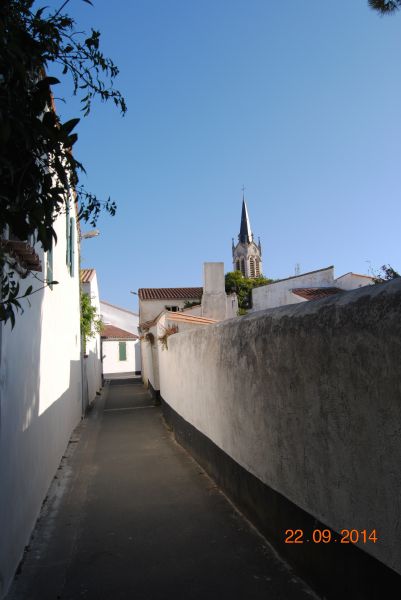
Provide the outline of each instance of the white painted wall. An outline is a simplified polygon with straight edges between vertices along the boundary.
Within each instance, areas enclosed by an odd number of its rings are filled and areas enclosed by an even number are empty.
[[[104,323],[113,325],[131,333],[138,335],[139,314],[127,310],[109,303],[103,300],[100,300],[100,312]]]
[[[1,325],[0,374],[0,598],[6,593],[29,539],[43,501],[66,447],[72,431],[80,421],[82,410],[82,388],[80,350],[80,324],[78,248],[75,242],[74,265],[74,276],[69,274],[66,263],[66,215],[60,215],[55,224],[58,242],[54,250],[53,277],[59,284],[41,291],[31,297],[31,307],[24,301],[24,314],[18,316],[14,331],[9,324]],[[36,288],[42,287],[40,283],[31,276],[21,282],[22,291],[31,284]],[[37,249],[39,255],[43,258],[43,251]]]
[[[226,316],[227,307],[231,306],[227,302],[227,297],[225,291],[224,264],[223,262],[205,262],[203,265],[203,294],[201,303],[202,309],[202,316],[218,320],[224,320]]]
[[[103,372],[105,376],[116,373],[134,373],[141,370],[140,349],[140,344],[139,340],[111,340],[103,339],[102,343],[103,353]],[[119,342],[126,342],[126,352],[127,360],[123,361],[119,359]]]
[[[313,516],[338,532],[343,528],[378,530],[380,543],[367,545],[360,542],[359,547],[401,574],[400,515],[401,479],[399,466],[401,407],[400,401],[401,377],[399,358],[401,351],[401,279],[379,286],[370,286],[326,299],[254,313],[241,318],[170,336],[168,351],[159,353],[160,387],[161,396],[177,413],[205,435],[244,468]]]
[[[101,350],[101,342],[99,333],[95,333],[94,337],[90,338],[86,341],[84,360],[85,385],[87,386],[87,393],[88,403],[90,404],[96,399],[96,393],[102,388],[102,373]],[[82,291],[90,297],[92,306],[96,307],[96,313],[100,318],[100,306],[99,291],[96,270],[91,280],[92,281],[82,284]]]
[[[292,293],[291,289],[295,288],[312,287],[330,287],[334,286],[334,266],[329,268],[281,280],[272,284],[255,288],[252,291],[252,312],[269,308],[273,308],[290,304],[295,304],[307,301],[306,300]]]
[[[345,290],[351,290],[366,286],[367,285],[373,285],[374,283],[373,278],[369,276],[361,275],[350,272],[339,277],[334,281],[334,285],[339,288]]]

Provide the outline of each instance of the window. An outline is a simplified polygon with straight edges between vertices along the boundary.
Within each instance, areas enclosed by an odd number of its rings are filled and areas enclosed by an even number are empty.
[[[253,257],[251,257],[250,260],[250,276],[251,278],[255,278],[255,261]]]
[[[127,360],[126,343],[127,342],[119,342],[119,361],[125,361]]]
[[[260,263],[259,259],[256,258],[255,261],[255,271],[256,277],[259,277],[260,275]]]
[[[166,304],[165,309],[168,311],[175,312],[179,312],[180,310],[181,309],[177,306],[167,306]]]
[[[70,229],[70,204],[69,199],[66,203],[66,262],[69,272],[70,270],[70,256],[71,250]]]
[[[237,265],[235,267],[236,271],[240,271],[240,261],[241,260],[237,259],[235,264]]]
[[[243,276],[245,277],[245,263],[244,258],[241,258],[240,269]]]
[[[75,250],[75,220],[72,216],[69,219],[69,238],[67,238],[68,258],[67,266],[69,267],[70,274],[73,278],[74,274],[74,270]]]

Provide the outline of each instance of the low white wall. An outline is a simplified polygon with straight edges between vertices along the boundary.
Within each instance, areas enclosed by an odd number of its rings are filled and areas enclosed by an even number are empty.
[[[370,286],[332,298],[264,311],[215,325],[170,336],[168,351],[159,353],[160,389],[163,399],[181,416],[205,435],[244,468],[307,512],[339,533],[342,528],[376,530],[380,536],[380,543],[360,544],[361,548],[401,574],[401,527],[399,504],[401,489],[400,455],[401,389],[401,279],[382,286]]]
[[[103,340],[102,344],[103,360],[103,372],[105,375],[117,373],[134,373],[141,370],[140,351],[139,340]],[[119,360],[119,345],[120,341],[126,343],[126,360]]]
[[[284,279],[268,285],[255,288],[252,291],[252,311],[256,311],[276,307],[306,302],[303,298],[295,295],[290,290],[294,288],[315,287],[329,287],[334,285],[334,267],[329,268]]]
[[[0,392],[0,597],[4,596],[11,582],[29,539],[48,489],[68,442],[72,431],[80,421],[82,409],[82,387],[80,353],[79,271],[77,249],[75,245],[74,276],[70,275],[66,266],[65,216],[61,215],[55,226],[58,242],[54,249],[53,278],[60,283],[31,296],[31,307],[24,301],[24,314],[18,315],[14,331],[9,324],[1,325]],[[22,291],[31,283],[36,289],[42,284],[29,277],[21,282]],[[46,278],[46,270],[41,275]]]

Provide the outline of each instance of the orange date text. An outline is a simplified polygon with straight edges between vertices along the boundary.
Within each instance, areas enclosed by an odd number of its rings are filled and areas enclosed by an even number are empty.
[[[317,544],[322,543],[326,544],[333,543],[347,544],[351,543],[355,544],[359,542],[364,544],[369,543],[376,543],[378,540],[377,534],[375,529],[372,530],[342,529],[339,534],[334,532],[329,529],[315,529],[310,532],[306,532],[301,529],[287,529],[285,532],[284,542],[287,544],[295,544],[312,543]]]

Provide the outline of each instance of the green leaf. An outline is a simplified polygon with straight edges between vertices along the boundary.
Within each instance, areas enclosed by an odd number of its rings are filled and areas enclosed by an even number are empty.
[[[79,122],[80,120],[80,118],[75,118],[68,121],[61,125],[62,129],[63,130],[65,134],[69,135]]]

